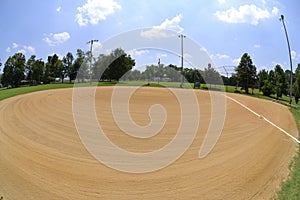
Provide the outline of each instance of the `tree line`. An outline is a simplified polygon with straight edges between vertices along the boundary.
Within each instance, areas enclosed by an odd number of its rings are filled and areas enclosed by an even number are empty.
[[[66,77],[71,84],[78,76],[81,79],[78,81],[87,81],[91,78],[96,79],[97,75],[102,71],[103,74],[102,79],[109,80],[119,80],[123,74],[132,69],[135,64],[135,61],[121,49],[115,49],[108,55],[101,55],[97,58],[91,58],[91,52],[85,52],[77,48],[76,59],[70,51],[61,59],[56,53],[48,57],[46,62],[41,59],[37,59],[35,55],[31,55],[28,60],[25,59],[25,55],[20,52],[16,53],[12,56],[10,56],[4,64],[3,73],[1,76],[1,82],[4,87],[18,87],[23,83],[33,85],[45,83],[46,84],[53,82],[58,79],[63,83]]]
[[[232,77],[236,83],[236,85],[241,87],[247,93],[249,93],[249,88],[251,88],[253,94],[253,89],[256,88],[260,90],[265,96],[269,96],[274,95],[278,99],[284,95],[289,96],[290,81],[291,77],[293,82],[292,89],[292,94],[295,99],[295,101],[297,104],[300,97],[300,62],[298,65],[294,73],[289,70],[284,70],[279,64],[275,65],[274,69],[268,71],[264,69],[260,70],[257,74],[256,68],[252,61],[251,57],[245,52],[242,57],[238,66],[236,67],[235,72]]]
[[[61,60],[56,53],[48,57],[46,62],[41,59],[37,59],[35,55],[30,56],[28,60],[25,59],[25,55],[19,52],[9,57],[4,64],[3,73],[1,76],[1,82],[3,86],[19,87],[24,82],[32,85],[44,83],[50,83],[58,79],[63,83],[67,76],[69,82],[73,82],[77,78],[78,81],[108,81],[131,80],[166,81],[180,82],[182,74],[188,82],[193,83],[197,82],[210,85],[209,87],[214,84],[223,84],[239,87],[247,93],[252,89],[252,93],[255,88],[259,89],[265,96],[275,95],[276,98],[280,98],[284,95],[288,95],[290,85],[289,81],[291,75],[290,70],[284,70],[278,63],[272,70],[268,71],[264,69],[258,72],[250,56],[246,53],[243,54],[238,65],[235,69],[235,72],[229,77],[222,76],[210,64],[202,70],[189,68],[181,68],[172,64],[166,65],[158,63],[157,65],[149,65],[142,71],[132,69],[135,65],[135,60],[123,50],[121,48],[117,48],[107,55],[101,54],[96,58],[92,58],[89,51],[85,52],[77,48],[76,57],[69,51]],[[300,96],[300,63],[292,75],[293,83],[293,95],[297,103]],[[0,66],[2,65],[0,60]]]

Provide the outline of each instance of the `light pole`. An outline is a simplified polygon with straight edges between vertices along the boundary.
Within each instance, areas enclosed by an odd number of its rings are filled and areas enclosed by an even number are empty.
[[[158,64],[158,84],[159,86],[160,76],[160,59],[159,57]]]
[[[292,81],[293,77],[292,64],[292,59],[290,47],[288,36],[284,20],[284,15],[281,15],[280,22],[281,20],[285,31],[285,34],[287,42],[289,55],[290,65],[290,99],[289,103],[291,106],[292,100]]]
[[[90,44],[90,52],[91,56],[90,61],[89,71],[90,77],[90,84],[92,81],[92,68],[91,70],[92,66],[92,62],[93,58],[92,51],[93,44],[94,42],[98,42],[98,40],[94,40],[96,39],[92,40],[91,40],[86,43],[89,44]]]
[[[181,38],[181,79],[180,88],[184,87],[183,86],[183,80],[184,82],[183,75],[183,38],[186,38],[186,36],[182,34],[181,34],[177,37]]]

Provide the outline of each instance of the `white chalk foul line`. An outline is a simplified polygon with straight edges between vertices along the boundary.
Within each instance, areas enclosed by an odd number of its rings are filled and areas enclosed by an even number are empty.
[[[264,120],[282,132],[288,136],[292,139],[299,144],[300,144],[300,141],[295,137],[283,129],[272,122],[266,118],[259,114],[254,111],[240,102],[234,99],[233,98],[226,95],[225,96],[225,97],[233,101],[249,111],[258,117],[262,118]]]

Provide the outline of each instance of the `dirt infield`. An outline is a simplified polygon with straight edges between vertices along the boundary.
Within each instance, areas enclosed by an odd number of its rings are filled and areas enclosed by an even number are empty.
[[[296,150],[295,142],[275,128],[236,103],[227,99],[226,119],[222,134],[212,152],[206,157],[202,159],[198,158],[199,151],[210,122],[210,97],[207,91],[196,91],[200,107],[200,125],[195,140],[187,151],[173,164],[161,170],[144,174],[134,174],[124,173],[107,167],[98,161],[85,149],[77,133],[73,119],[72,110],[72,88],[38,92],[14,97],[0,102],[0,194],[5,200],[26,199],[120,199],[270,199],[278,189],[281,181],[288,175],[288,165]],[[167,112],[167,120],[164,127],[159,134],[147,139],[140,139],[131,137],[120,130],[113,119],[110,102],[113,87],[101,87],[97,89],[95,108],[99,122],[110,140],[121,148],[134,152],[149,152],[160,148],[170,142],[175,135],[180,119],[179,105],[174,95],[166,89],[158,88],[140,88],[135,92],[130,101],[130,111],[135,122],[140,125],[147,125],[150,121],[148,110],[152,104],[162,104]],[[295,122],[287,107],[268,101],[235,94],[227,94],[284,129],[294,135],[298,135]]]

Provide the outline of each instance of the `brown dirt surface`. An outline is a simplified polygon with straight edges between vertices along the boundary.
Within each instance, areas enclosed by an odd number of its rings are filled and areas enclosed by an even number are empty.
[[[210,97],[207,91],[196,90],[200,111],[200,124],[196,137],[188,150],[175,162],[163,169],[153,172],[140,174],[124,173],[108,167],[95,159],[84,147],[76,130],[72,112],[72,89],[61,89],[38,92],[14,97],[0,102],[0,194],[5,200],[26,199],[49,199],[53,200],[72,199],[215,199],[271,199],[280,186],[281,181],[286,178],[289,172],[288,166],[296,151],[297,144],[277,129],[236,103],[228,99],[226,103],[226,118],[222,133],[216,145],[209,155],[202,159],[198,158],[199,150],[209,125],[211,112]],[[165,88],[140,88],[131,96],[129,109],[133,119],[139,126],[147,125],[150,121],[148,110],[152,104],[161,104],[166,109],[167,119],[164,128],[156,135],[146,139],[134,138],[122,132],[115,123],[112,113],[110,104],[113,87],[101,87],[97,89],[95,108],[99,122],[110,140],[121,148],[134,152],[149,152],[161,148],[173,139],[176,133],[180,119],[179,103],[175,96]],[[242,103],[254,111],[262,115],[293,135],[298,135],[294,119],[288,108],[277,103],[236,94],[226,94]]]

